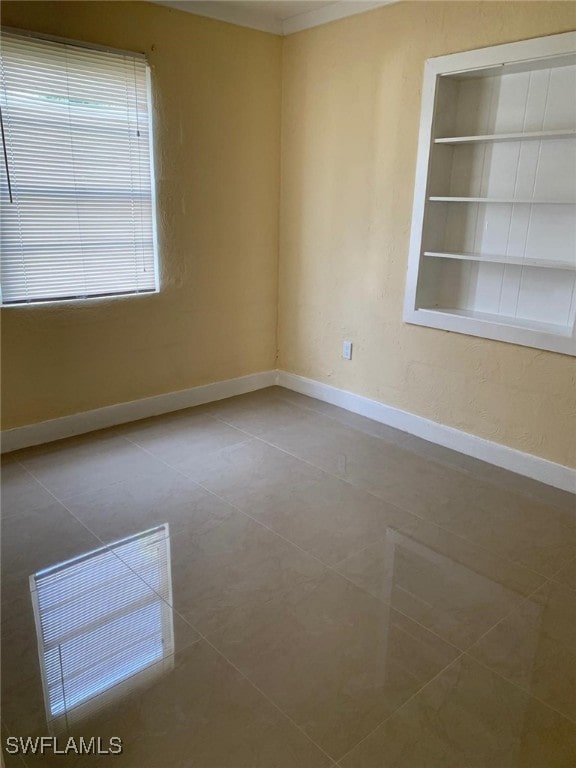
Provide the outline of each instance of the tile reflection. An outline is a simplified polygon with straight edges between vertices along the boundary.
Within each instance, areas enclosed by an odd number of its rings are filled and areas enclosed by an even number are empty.
[[[433,768],[571,768],[576,764],[576,728],[574,724],[544,704],[485,668],[464,654],[352,750],[340,764],[344,768]]]
[[[42,570],[29,577],[34,611],[47,724],[50,732],[56,734],[68,729],[111,703],[158,678],[172,668],[174,648],[169,526],[164,524]],[[144,580],[126,566],[126,560],[134,564]]]
[[[470,654],[501,676],[540,699],[576,722],[576,604],[572,590],[549,581],[511,614],[487,633],[470,650]]]
[[[434,526],[420,522],[401,530],[389,527],[384,539],[357,553],[338,565],[336,569],[359,586],[463,650],[468,647],[499,620],[542,584],[542,578],[518,565],[505,560]]]

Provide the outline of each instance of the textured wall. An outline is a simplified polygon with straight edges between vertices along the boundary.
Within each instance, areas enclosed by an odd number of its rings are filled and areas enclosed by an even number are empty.
[[[284,43],[279,342],[281,368],[340,387],[506,445],[568,465],[575,465],[576,365],[572,357],[402,323],[402,317],[424,60],[433,56],[576,29],[576,4],[572,2],[427,2],[409,2],[392,5],[288,37]],[[353,361],[340,359],[342,339],[354,340]]]
[[[131,2],[2,3],[2,24],[146,53],[152,66],[162,291],[158,295],[73,304],[2,309],[3,341],[3,429],[103,406],[185,388],[275,367],[276,339],[281,43],[278,37],[146,3]]]
[[[281,50],[284,45],[280,303],[279,342],[282,367],[569,466],[575,464],[575,361],[566,356],[403,324],[402,311],[416,154],[423,61],[430,56],[576,29],[575,2],[400,3],[294,35],[284,39],[144,3],[128,2],[2,3],[4,24],[148,53],[153,69],[162,292],[155,296],[71,305],[3,309],[3,429],[274,367],[277,270]],[[355,342],[353,362],[340,360],[341,341],[347,337]]]

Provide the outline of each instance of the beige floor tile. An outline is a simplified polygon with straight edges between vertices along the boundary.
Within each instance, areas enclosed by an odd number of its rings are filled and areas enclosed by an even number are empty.
[[[570,512],[576,512],[576,495],[545,484],[439,445],[329,404],[280,387],[272,387],[269,391],[277,390],[277,395],[301,407],[327,416],[358,431],[384,439],[434,462],[453,468],[463,470],[478,478],[484,479],[502,488],[513,491],[536,498]]]
[[[180,466],[181,471],[196,482],[230,502],[238,505],[250,503],[252,498],[262,497],[265,501],[273,502],[277,493],[286,487],[300,486],[305,489],[313,485],[323,475],[321,471],[257,439],[251,439],[245,443],[229,447]]]
[[[465,649],[520,603],[543,582],[544,578],[521,566],[481,548],[436,526],[414,518],[412,522],[402,527],[390,527],[383,538],[337,565],[337,570],[373,595],[383,600],[461,649]]]
[[[266,608],[270,605],[278,606],[281,611],[293,601],[314,588],[327,570],[318,561],[237,511],[219,526],[198,535],[187,529],[181,529],[170,537],[171,563],[174,608],[220,648],[243,650],[243,643],[250,644],[246,651],[251,655],[259,642],[258,635],[266,630],[269,615]],[[129,558],[125,561],[147,580],[147,574],[141,570],[141,564],[145,564],[145,559],[139,551],[136,562]],[[157,546],[152,542],[150,548]]]
[[[573,591],[556,584],[547,583],[510,615],[479,640],[470,650],[470,654],[499,674],[548,704],[576,722],[576,597]]]
[[[13,754],[13,744],[8,745],[7,739],[13,735],[8,730],[2,722],[0,731],[2,742],[2,753],[3,763],[1,763],[4,768],[26,768],[22,758],[19,754]],[[10,746],[10,752],[5,750],[5,746]]]
[[[401,444],[389,442],[372,435],[365,434],[317,413],[304,423],[271,432],[263,437],[268,442],[396,506],[430,520],[440,522],[446,505],[452,500],[458,498],[469,479],[468,475],[455,468],[448,468],[403,448]]]
[[[390,525],[409,525],[416,518],[386,503],[271,446],[257,441],[228,449],[195,467],[192,476],[207,488],[262,522],[284,537],[328,564],[333,564],[378,538],[383,536]]]
[[[576,552],[576,515],[530,497],[497,488],[491,484],[468,477],[455,495],[441,504],[435,505],[433,517],[439,524],[479,544],[519,562],[548,577],[552,576],[564,562],[571,560]]]
[[[2,629],[2,653],[0,657],[1,671],[0,683],[2,692],[3,710],[3,717],[10,719],[9,714],[13,696],[19,691],[29,686],[40,682],[40,670],[33,608],[29,586],[26,584],[17,605],[13,603],[3,616]]]
[[[487,481],[473,477],[467,472],[447,467],[374,437],[360,433],[316,415],[306,422],[271,432],[264,437],[267,441],[403,509],[433,522],[527,566],[546,576],[551,576],[561,564],[573,558],[576,552],[576,515],[528,496],[501,488]]]
[[[557,582],[576,590],[576,558],[574,558],[564,566],[554,575],[553,579]]]
[[[553,505],[570,512],[576,512],[576,495],[501,468],[459,452],[425,440],[409,434],[402,443],[402,447],[418,455],[445,466],[462,470],[479,479],[484,480],[502,489],[533,497],[547,504]]]
[[[576,762],[576,725],[466,656],[455,662],[353,750],[342,761],[343,768],[503,768],[572,768]]]
[[[76,556],[100,546],[101,542],[67,511],[60,503],[53,501],[51,506],[21,513],[2,520],[1,554],[2,584],[3,590],[7,590],[12,585],[26,579],[31,573]]]
[[[54,498],[46,489],[41,486],[33,476],[16,461],[3,463],[0,472],[0,512],[3,518],[19,513],[47,507],[54,503]]]
[[[274,621],[263,625],[258,646],[250,659],[246,653],[239,663],[251,679],[303,728],[309,736],[336,760],[348,751],[413,694],[456,657],[457,651],[423,628],[334,573],[328,573],[314,590],[274,614]]]
[[[326,402],[282,388],[278,386],[278,396],[302,408],[325,416],[341,424],[352,428],[358,431],[381,438],[391,443],[402,444],[410,435],[405,432],[374,420],[343,409]]]
[[[217,525],[233,511],[227,504],[201,488],[191,480],[169,467],[165,467],[161,473],[132,478],[105,488],[66,498],[66,506],[72,513],[105,542],[120,538],[166,522],[170,523],[172,531],[184,527],[196,534]]]
[[[172,465],[178,465],[184,462],[193,462],[227,446],[246,441],[250,436],[208,415],[203,407],[199,410],[194,408],[179,412],[144,420],[125,426],[123,433],[125,437],[160,459]]]
[[[248,504],[242,508],[283,536],[331,566],[353,552],[384,535],[390,526],[407,526],[415,521],[413,516],[364,492],[325,474],[314,486],[303,490],[296,486],[291,488],[289,495],[278,494],[272,503]]]
[[[299,422],[281,429],[272,430],[263,437],[266,441],[328,472],[356,484],[365,486],[367,490],[375,490],[386,487],[397,478],[395,471],[406,457],[406,453],[399,445],[355,429],[334,419],[319,413],[311,412],[305,422]]]
[[[60,499],[91,490],[97,490],[130,477],[147,476],[164,470],[163,464],[138,447],[118,435],[107,433],[94,438],[87,436],[57,442],[24,451],[19,453],[19,460],[34,476],[40,482]]]
[[[118,756],[85,756],[68,760],[56,757],[47,760],[45,765],[104,766],[112,764],[129,768],[182,768],[186,766],[204,768],[323,768],[330,765],[329,759],[299,730],[227,662],[204,642],[199,642],[176,654],[152,681],[72,730],[74,734],[86,736],[98,735],[107,741],[112,736],[119,736],[123,742],[123,753]],[[38,764],[30,759],[30,766]]]
[[[253,435],[261,435],[273,429],[281,428],[307,418],[309,412],[282,398],[272,388],[254,392],[214,403],[207,411],[213,416],[234,427]]]
[[[82,554],[87,561],[114,563],[99,617],[78,638],[79,657],[91,672],[121,644],[129,673],[69,711],[68,728],[78,733],[122,736],[126,750],[122,757],[27,759],[28,765],[124,765],[134,768],[277,768],[329,766],[343,757],[342,768],[570,768],[576,765],[573,686],[575,662],[576,517],[572,497],[315,400],[274,387],[237,398],[15,453],[3,459],[2,580],[3,717],[8,731],[29,734],[48,732],[28,575]],[[132,669],[136,653],[120,643],[122,621],[137,645],[149,636],[131,612],[145,606],[161,621],[163,655]],[[67,620],[84,621],[101,588],[86,576],[84,598],[72,606]],[[136,533],[131,551],[117,549],[114,541]],[[131,592],[143,602],[126,610],[119,603]],[[68,680],[67,701],[74,700],[74,684]],[[42,486],[63,500],[61,506]]]

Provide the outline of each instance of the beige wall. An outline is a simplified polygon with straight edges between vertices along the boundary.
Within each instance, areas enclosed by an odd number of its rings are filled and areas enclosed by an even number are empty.
[[[2,427],[7,428],[268,369],[275,366],[276,340],[281,38],[141,2],[2,3],[2,24],[147,53],[152,69],[155,95],[154,116],[162,291],[158,295],[72,305],[3,309]]]
[[[280,367],[354,392],[477,435],[567,465],[576,464],[576,365],[572,357],[402,323],[402,314],[416,157],[423,64],[428,57],[576,29],[576,4],[572,2],[429,2],[392,5],[288,37],[284,43],[279,335]],[[355,342],[352,362],[340,358],[342,339]]]
[[[153,69],[162,292],[152,297],[3,311],[3,428],[7,428],[275,367],[277,291],[280,102],[282,85],[282,156],[279,329],[280,367],[340,387],[481,436],[568,465],[575,465],[576,362],[566,356],[404,324],[402,313],[416,155],[423,62],[428,57],[576,28],[575,2],[400,3],[294,35],[284,39],[144,3],[128,2],[2,3],[4,24],[148,53]],[[340,359],[342,339],[354,341],[353,361]]]

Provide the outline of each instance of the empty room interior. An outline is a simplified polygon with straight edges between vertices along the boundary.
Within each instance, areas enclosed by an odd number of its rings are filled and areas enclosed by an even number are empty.
[[[576,768],[576,1],[186,0],[180,2],[3,0],[0,13],[1,384],[1,729],[2,767],[249,768]]]

